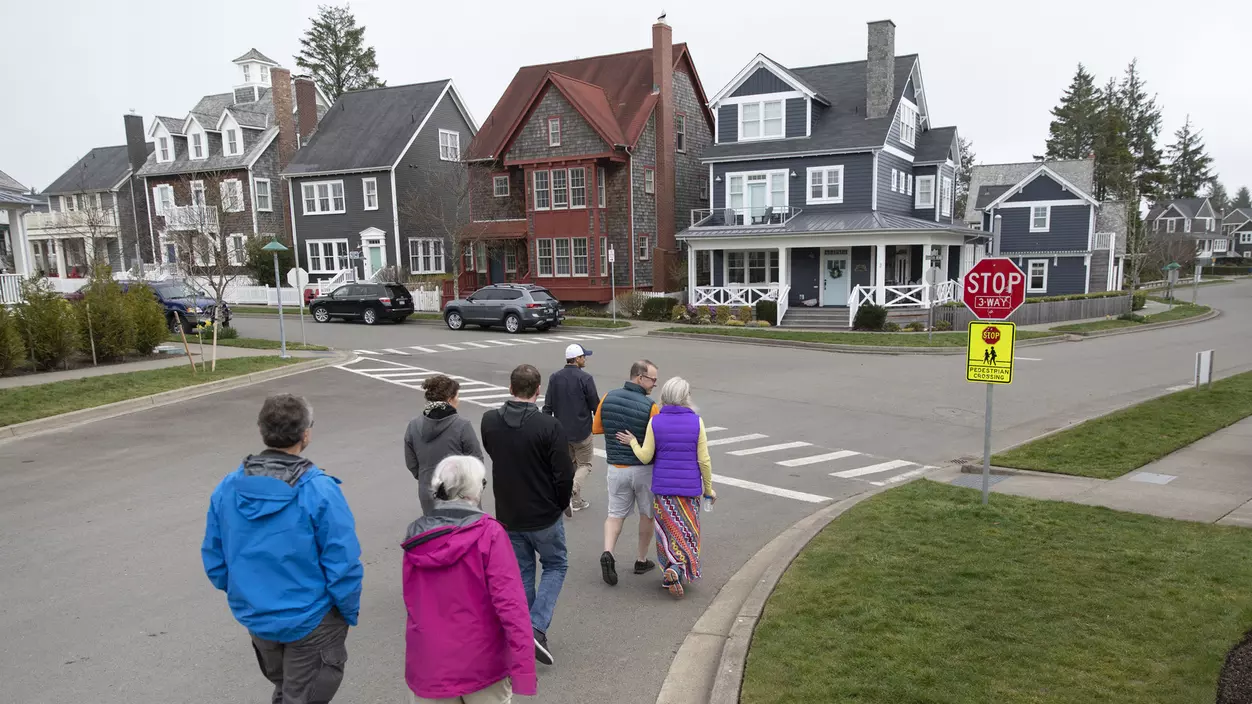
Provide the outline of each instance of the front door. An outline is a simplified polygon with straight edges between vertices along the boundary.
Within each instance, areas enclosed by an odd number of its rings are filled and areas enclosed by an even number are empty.
[[[363,269],[363,278],[368,280],[375,274],[388,266],[385,245],[385,233],[377,228],[370,227],[360,233],[361,241]]]
[[[750,179],[748,183],[748,206],[749,210],[744,219],[744,224],[758,224],[763,216],[766,207],[767,193],[767,184],[765,180],[754,181]]]
[[[850,287],[850,249],[823,249],[822,264],[822,271],[821,306],[848,306]]]
[[[505,264],[504,260],[505,254],[501,251],[493,251],[489,260],[489,279],[490,283],[501,283],[505,282]]]
[[[895,255],[893,277],[896,285],[906,285],[911,283],[910,273],[910,253],[908,248],[897,248]]]

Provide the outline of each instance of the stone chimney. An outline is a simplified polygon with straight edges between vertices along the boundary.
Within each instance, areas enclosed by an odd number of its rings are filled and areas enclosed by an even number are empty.
[[[316,130],[318,124],[316,98],[316,89],[312,77],[305,75],[299,75],[294,78],[298,133],[299,139],[297,143],[299,148],[306,145]]]
[[[895,38],[895,23],[889,19],[868,23],[868,42],[866,76],[866,87],[867,93],[866,118],[877,118],[888,117],[895,94],[894,76]]]
[[[285,169],[292,159],[298,148],[297,134],[293,116],[292,89],[292,83],[289,70],[280,68],[272,68],[271,73],[273,109],[276,123],[280,131],[277,138],[279,165],[280,170]]]
[[[673,91],[673,64],[672,29],[662,16],[652,27],[653,43],[652,54],[653,92],[659,95],[655,109],[656,129],[655,205],[656,209],[656,228],[652,267],[653,291],[669,291],[669,272],[672,267],[676,251],[675,208],[676,191],[674,106]]]

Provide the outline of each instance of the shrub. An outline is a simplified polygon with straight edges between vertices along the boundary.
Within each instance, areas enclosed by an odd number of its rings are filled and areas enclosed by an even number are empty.
[[[925,324],[918,321],[914,321],[907,324],[906,329],[910,332],[922,332],[926,330]]]
[[[50,369],[66,362],[76,350],[79,342],[77,321],[72,306],[44,280],[23,283],[23,303],[17,307],[18,326],[35,366],[40,369]]]
[[[93,354],[100,359],[121,359],[135,347],[135,329],[124,302],[121,286],[111,278],[107,267],[100,267],[93,275],[91,282],[85,287],[83,300],[76,306],[79,324],[80,350],[85,354]]]
[[[756,302],[756,319],[759,321],[769,321],[772,325],[777,319],[777,313],[778,305],[776,301],[764,300]]]
[[[224,340],[237,339],[239,335],[237,328],[222,325],[218,325],[217,340]],[[213,339],[213,325],[210,321],[197,328],[198,333],[206,343],[211,343]]]
[[[1140,310],[1145,307],[1147,299],[1147,292],[1137,292],[1133,294],[1132,301],[1132,310]]]
[[[638,317],[644,320],[655,321],[664,321],[678,303],[677,299],[669,297],[646,298]]]
[[[720,325],[726,325],[731,318],[731,310],[729,306],[722,305],[716,308],[715,317],[716,322]]]
[[[601,317],[608,317],[604,312],[598,311],[586,306],[575,306],[568,309],[566,314],[570,317],[592,317],[596,318]]]
[[[771,327],[771,323],[766,320],[756,320],[746,324],[749,327],[753,327],[766,328]]]
[[[888,312],[885,307],[874,304],[864,304],[858,310],[855,318],[853,324],[854,329],[859,330],[879,331],[883,330],[887,318]]]
[[[26,348],[18,326],[17,316],[5,306],[0,305],[0,374],[4,374],[9,372],[24,361],[26,354]]]
[[[273,258],[273,253],[263,250],[264,245],[269,244],[269,240],[261,237],[246,238],[244,271],[260,286],[275,286]],[[278,254],[280,274],[285,277],[287,271],[296,266],[295,252],[289,243],[283,243],[288,245],[287,250]]]
[[[627,317],[634,318],[638,317],[648,299],[640,292],[633,290],[619,293],[615,299],[615,304],[619,313]]]
[[[748,306],[743,306],[736,309],[736,316],[738,320],[746,324],[753,319],[753,309]]]
[[[935,322],[934,329],[937,331],[950,331],[954,328],[951,322],[947,320],[940,320]]]
[[[883,332],[900,332],[901,328],[898,323],[892,322],[887,322],[883,327]]]
[[[1125,313],[1118,317],[1119,320],[1123,320],[1137,322],[1141,323],[1146,321],[1146,317],[1138,314],[1132,313]]]
[[[712,319],[706,312],[702,312],[696,319],[696,325],[708,325],[712,323]]]
[[[733,318],[727,321],[726,325],[733,327],[745,327],[746,323],[742,320],[737,318]]]
[[[688,322],[688,307],[681,304],[677,304],[672,307],[670,314],[670,318],[672,322]]]
[[[164,308],[156,299],[151,290],[145,285],[133,285],[124,295],[124,301],[134,328],[134,349],[141,355],[148,355],[167,338],[168,330],[164,315]]]

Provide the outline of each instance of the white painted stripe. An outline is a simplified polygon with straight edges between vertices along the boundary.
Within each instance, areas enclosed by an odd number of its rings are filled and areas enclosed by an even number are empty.
[[[835,452],[777,462],[778,465],[788,467],[798,467],[846,458],[861,454],[853,451],[841,450]]]
[[[485,390],[489,389],[493,390],[504,388],[487,382],[472,380],[458,380],[461,387],[474,386],[485,388],[475,389],[472,391]]]
[[[504,405],[503,402],[493,402],[489,403],[475,403],[477,405],[492,409],[496,409],[501,407]]]
[[[388,353],[404,356],[408,356],[408,353],[400,350],[390,348],[386,348],[381,351]]]
[[[1043,361],[1042,358],[1020,357],[1015,356],[1014,359],[1016,361]]]
[[[600,339],[599,337],[592,335],[578,335],[573,338],[580,341],[585,341],[596,340]]]
[[[358,349],[353,351],[357,354],[373,356],[379,356],[380,353],[369,351],[371,350],[362,350]]]
[[[602,337],[609,339],[622,339],[623,336],[619,335],[611,334],[602,334]]]
[[[831,473],[831,476],[842,478],[851,478],[893,470],[908,466],[912,466],[914,463],[902,460],[892,460],[890,461],[854,469]]]
[[[810,446],[810,443],[799,441],[793,442],[785,443],[729,452],[728,454],[734,456],[745,456],[790,449]]]
[[[470,341],[472,342],[467,342],[461,343],[469,346],[473,348],[482,349],[490,348],[488,345]]]
[[[530,344],[542,344],[543,340],[537,340],[531,339],[524,337],[520,337],[515,339],[519,342]]]
[[[577,338],[570,336],[548,336],[546,340],[553,341],[576,341]]]
[[[1168,392],[1176,392],[1193,388],[1192,384],[1184,384],[1180,385],[1169,387],[1165,390]]]
[[[511,394],[507,392],[502,393],[493,393],[485,395],[478,395],[470,397],[468,396],[461,396],[461,400],[470,401],[479,401],[491,399],[510,398]],[[473,392],[481,391],[474,388]]]
[[[486,340],[485,342],[496,345],[501,346],[511,346],[515,343],[509,341],[499,340]]]
[[[767,438],[769,436],[762,434],[749,434],[745,435],[709,440],[705,443],[709,446],[721,445]]]
[[[423,370],[414,370],[412,371],[390,371],[373,373],[373,375],[380,378],[394,378],[420,376],[423,377],[434,375],[434,372]]]
[[[744,480],[713,474],[712,479],[715,484],[723,484],[780,497],[792,499],[810,503],[824,503],[832,500],[831,498],[792,490],[775,487]]]
[[[426,347],[416,346],[412,346],[408,349],[416,350],[425,353],[432,353],[436,352],[436,351]]]
[[[875,486],[884,486],[902,482],[936,468],[929,466],[924,466],[917,469],[902,473],[891,477],[881,482],[869,482]]]
[[[710,426],[705,428],[706,433],[722,431],[726,430],[726,427],[716,426]]]
[[[463,351],[463,349],[459,347],[453,345],[440,343],[438,346],[449,350],[456,351]]]
[[[396,367],[364,368],[348,367],[351,362],[344,365],[339,365],[338,368],[346,370],[369,374],[380,372],[396,371]]]

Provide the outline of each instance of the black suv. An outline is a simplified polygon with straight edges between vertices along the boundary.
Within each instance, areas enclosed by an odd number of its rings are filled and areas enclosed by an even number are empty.
[[[414,312],[413,297],[405,286],[395,283],[380,283],[359,282],[344,284],[327,295],[315,297],[310,303],[310,309],[315,321],[325,323],[334,318],[359,319],[371,326],[382,320],[390,320],[398,323],[404,321]]]
[[[451,330],[460,330],[467,324],[476,324],[485,327],[502,324],[508,333],[517,333],[526,328],[535,328],[542,331],[562,323],[565,315],[559,301],[547,290],[534,284],[492,284],[478,290],[467,298],[450,301],[444,308],[444,320]]]

